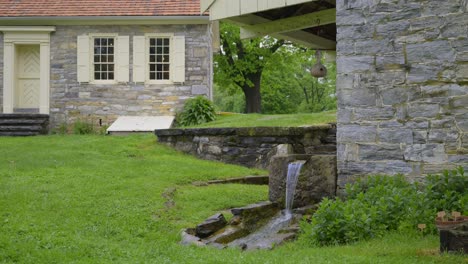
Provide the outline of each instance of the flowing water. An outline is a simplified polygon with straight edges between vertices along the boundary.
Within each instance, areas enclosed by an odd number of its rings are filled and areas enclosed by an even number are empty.
[[[302,165],[307,161],[302,160],[290,163],[288,166],[286,185],[286,209],[280,212],[275,216],[266,224],[258,230],[244,237],[231,242],[229,245],[235,247],[244,245],[247,248],[269,248],[271,245],[281,241],[281,235],[278,235],[278,232],[283,229],[288,227],[296,216],[292,214],[292,209],[295,190]]]
[[[287,213],[291,214],[293,205],[294,197],[295,192],[297,183],[301,168],[306,161],[302,160],[298,161],[296,161],[289,164],[288,167],[286,184],[286,188],[285,207]]]

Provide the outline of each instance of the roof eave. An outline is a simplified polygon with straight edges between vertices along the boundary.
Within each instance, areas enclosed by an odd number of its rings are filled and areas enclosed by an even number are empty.
[[[42,25],[142,25],[165,24],[209,24],[209,16],[205,15],[194,15],[192,16],[68,16],[64,17],[54,16],[6,17],[0,17],[0,25],[37,25],[38,23]]]

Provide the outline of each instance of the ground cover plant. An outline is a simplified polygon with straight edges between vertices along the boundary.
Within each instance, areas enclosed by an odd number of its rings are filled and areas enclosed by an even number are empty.
[[[417,230],[418,224],[426,224],[423,234],[438,234],[434,220],[437,212],[444,210],[448,212],[457,211],[468,215],[468,175],[465,175],[463,167],[450,171],[445,171],[444,174],[428,176],[425,184],[409,183],[402,175],[392,176],[373,176],[346,186],[346,199],[325,199],[321,204],[310,224],[302,224],[306,234],[312,244],[320,245],[343,244],[383,236],[389,231],[413,232]]]
[[[198,187],[190,184],[194,181],[203,181],[211,179],[261,174],[266,172],[213,162],[198,160],[157,144],[153,135],[118,137],[87,135],[60,136],[56,135],[25,138],[0,138],[0,263],[214,263],[463,263],[463,257],[437,254],[438,239],[435,235],[422,236],[412,233],[408,234],[392,233],[381,238],[344,246],[314,247],[302,240],[282,246],[272,251],[245,252],[235,249],[222,250],[178,245],[181,229],[195,225],[211,215],[222,210],[267,199],[267,187],[231,184]]]
[[[199,125],[189,127],[241,127],[282,126],[292,127],[316,125],[324,124],[336,122],[336,111],[326,111],[326,112],[306,114],[285,114],[273,115],[251,114],[224,113],[220,113],[215,121],[206,123]]]

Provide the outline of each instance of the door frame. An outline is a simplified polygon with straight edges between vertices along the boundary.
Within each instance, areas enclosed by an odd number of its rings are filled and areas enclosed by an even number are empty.
[[[16,45],[40,45],[40,77],[39,100],[39,114],[49,114],[50,106],[50,100],[49,96],[50,92],[50,32],[55,31],[55,27],[51,26],[4,26],[0,28],[4,35],[3,46],[4,50],[3,89],[3,113],[13,113],[15,104],[16,70]]]

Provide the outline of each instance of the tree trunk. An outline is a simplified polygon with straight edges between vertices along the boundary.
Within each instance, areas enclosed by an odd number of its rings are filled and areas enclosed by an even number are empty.
[[[261,113],[261,98],[260,89],[261,75],[261,71],[256,73],[249,76],[249,80],[253,83],[253,87],[251,87],[246,84],[242,87],[242,89],[244,93],[246,105],[245,113]]]

